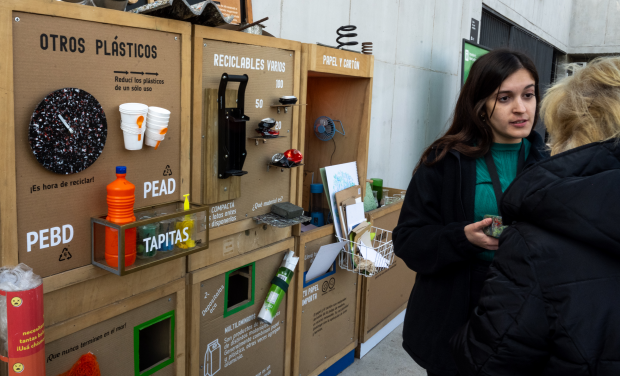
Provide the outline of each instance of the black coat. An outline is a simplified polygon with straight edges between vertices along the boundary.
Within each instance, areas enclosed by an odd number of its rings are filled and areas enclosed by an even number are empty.
[[[417,272],[416,281],[410,296],[405,318],[403,334],[403,347],[418,364],[433,373],[443,375],[455,375],[457,371],[449,344],[449,339],[466,322],[469,312],[470,267],[475,255],[484,250],[471,244],[465,236],[464,227],[473,222],[476,175],[475,160],[452,150],[445,158],[431,167],[421,165],[410,182],[397,226],[393,232],[394,249],[397,256],[404,260],[408,267]],[[528,139],[532,145],[525,168],[544,158],[544,143],[538,133],[532,132]]]
[[[475,314],[463,329],[453,339],[454,351],[460,372],[464,375],[620,375],[620,148],[615,141],[591,144],[562,153],[538,164],[521,174],[504,193],[501,206],[505,219],[517,222],[503,233]]]

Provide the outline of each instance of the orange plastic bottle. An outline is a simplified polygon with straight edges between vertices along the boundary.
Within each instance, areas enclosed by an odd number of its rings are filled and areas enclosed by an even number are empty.
[[[117,179],[107,186],[107,196],[108,214],[105,220],[121,225],[136,221],[133,208],[135,200],[135,186],[125,179],[126,173],[126,166],[116,166],[116,173]],[[118,267],[118,230],[106,226],[105,239],[105,258],[108,265],[115,268]],[[125,267],[133,265],[136,259],[136,245],[137,231],[135,227],[125,231]]]

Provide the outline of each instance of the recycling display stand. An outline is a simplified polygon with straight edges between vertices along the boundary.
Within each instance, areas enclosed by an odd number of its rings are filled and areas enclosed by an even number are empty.
[[[291,228],[278,228],[257,223],[252,218],[258,215],[269,213],[272,205],[279,202],[289,202],[299,205],[296,198],[298,176],[302,168],[268,168],[272,156],[292,148],[299,149],[299,112],[301,101],[294,106],[283,107],[278,101],[280,97],[293,95],[299,97],[300,85],[299,81],[301,52],[301,43],[239,32],[193,25],[193,84],[192,145],[192,201],[197,204],[211,206],[208,215],[210,249],[189,256],[188,270],[193,271],[293,236]],[[247,76],[244,98],[238,98],[242,88],[240,83],[228,81],[224,97],[226,108],[235,108],[243,103],[243,115],[250,118],[245,123],[245,135],[239,134],[228,142],[219,133],[218,93],[224,72],[231,78]],[[274,118],[280,137],[273,139],[261,139],[255,130],[263,118]],[[247,172],[242,176],[227,176],[224,172],[234,168]],[[244,159],[242,167],[235,163]],[[229,162],[229,168],[220,166]]]
[[[122,300],[115,304],[100,308],[62,322],[47,326],[45,330],[46,376],[56,376],[70,370],[80,357],[90,352],[95,355],[102,375],[134,376],[149,375],[185,375],[185,279],[177,280]],[[69,304],[72,300],[66,300],[64,304]]]
[[[23,262],[43,277],[46,335],[46,351],[61,353],[76,346],[82,351],[81,342],[89,342],[88,326],[96,326],[102,319],[98,312],[106,312],[107,319],[123,314],[119,301],[129,301],[184,278],[187,260],[183,257],[170,260],[122,277],[92,265],[91,218],[107,213],[106,185],[115,180],[115,166],[127,166],[127,180],[136,186],[134,208],[140,209],[182,200],[182,194],[190,191],[191,24],[64,2],[6,0],[0,2],[0,50],[4,52],[0,69],[0,81],[4,94],[0,104],[0,128],[3,136],[0,141],[0,265],[11,266]],[[61,89],[78,96],[87,94],[98,102],[100,120],[104,115],[108,129],[86,129],[87,125],[75,123],[67,116],[66,125],[41,136],[56,140],[68,135],[67,159],[58,156],[59,151],[49,148],[35,155],[30,143],[40,124],[31,122],[31,117],[46,96]],[[167,136],[157,150],[145,145],[142,150],[126,151],[118,105],[129,102],[138,102],[171,110]],[[40,160],[54,156],[61,158],[54,166],[69,169],[78,165],[80,172],[68,174],[52,172]],[[72,144],[70,135],[79,135],[90,130],[98,142]],[[176,324],[183,328],[183,301],[176,299]],[[48,363],[48,374],[55,375],[68,370]],[[123,356],[133,354],[132,341],[123,342]],[[114,365],[106,363],[115,357],[100,356],[100,365],[105,368]],[[62,340],[78,329],[86,331],[67,342]],[[111,330],[115,323],[97,329],[97,336]],[[125,332],[130,333],[135,322],[127,319]],[[104,374],[134,374],[133,368],[124,373],[113,371]],[[175,348],[183,353],[180,337]],[[79,327],[70,323],[80,321]]]
[[[308,105],[301,108],[300,115],[305,131],[300,133],[300,145],[303,145],[304,161],[304,175],[300,177],[298,194],[305,210],[309,209],[310,183],[321,183],[320,168],[355,161],[357,165],[358,174],[364,195],[367,170],[374,62],[374,56],[339,50],[312,44],[302,44],[301,102]],[[336,132],[331,141],[323,141],[316,136],[313,123],[321,116],[326,116],[334,120],[341,120],[345,135]]]
[[[286,253],[295,249],[293,237],[192,272],[188,276],[188,343],[188,364],[187,375],[196,376],[225,376],[250,375],[290,376],[291,347],[293,323],[293,306],[294,300],[290,294],[295,290],[295,279],[291,280],[291,285],[281,302],[271,326],[256,319]]]
[[[336,242],[335,234],[333,225],[328,225],[295,236],[300,258],[300,270],[296,276],[297,282],[296,314],[293,365],[293,375],[310,376],[319,375],[355,349],[358,343],[358,337],[360,306],[360,285],[362,277],[340,268],[336,259],[326,274],[310,281],[306,281],[306,275],[320,247]]]
[[[321,183],[320,168],[356,161],[359,181],[365,194],[365,184],[367,171],[374,56],[339,50],[312,44],[302,44],[301,102],[308,105],[301,108],[300,116],[304,131],[300,133],[300,143],[304,157],[304,175],[299,177],[297,194],[305,210],[309,209],[310,183]],[[362,276],[342,270],[336,262],[328,274],[315,281],[305,281],[304,273],[299,273],[297,286],[295,335],[293,361],[293,375],[310,376],[319,374],[335,364],[346,356],[347,362],[352,363],[352,354],[358,343],[358,335],[360,311],[360,287]],[[304,233],[296,229],[295,236],[301,264],[304,272],[308,270],[316,253],[321,246],[336,242],[334,225],[327,225]],[[314,123],[322,115],[342,122],[345,134],[336,133],[331,141],[323,141],[315,135]]]
[[[392,331],[398,325],[403,322],[408,300],[415,281],[416,273],[408,268],[406,264],[398,257],[394,257],[394,262],[390,267],[369,278],[362,278],[361,309],[361,315],[359,337],[359,344],[356,349],[356,357],[361,358]],[[366,213],[367,220],[377,227],[391,231],[396,227],[404,201],[399,201]],[[401,190],[390,189],[390,192],[400,192]]]

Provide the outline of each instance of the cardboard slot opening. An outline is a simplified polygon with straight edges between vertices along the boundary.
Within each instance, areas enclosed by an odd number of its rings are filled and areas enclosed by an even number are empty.
[[[170,350],[171,348],[171,318],[168,318],[141,329],[139,330],[139,370],[141,373],[171,358]]]
[[[251,276],[252,270],[251,266],[246,266],[231,273],[228,277],[228,287],[227,291],[228,297],[227,304],[227,308],[230,309],[243,305],[249,302],[251,298]]]

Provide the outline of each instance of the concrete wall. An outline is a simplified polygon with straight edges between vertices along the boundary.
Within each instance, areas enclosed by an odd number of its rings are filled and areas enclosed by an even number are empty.
[[[573,13],[573,0],[483,0],[484,4],[495,11],[518,25],[565,52],[569,52],[570,48],[571,28],[571,17]],[[590,2],[596,0],[578,0],[576,1]]]
[[[572,25],[570,34],[571,54],[596,54],[611,53],[616,54],[620,52],[620,2],[616,0],[573,0],[572,21]]]
[[[482,5],[482,0],[305,0],[253,0],[254,20],[269,16],[266,30],[278,37],[309,43],[335,44],[336,29],[343,25],[352,24],[358,27],[356,40],[360,42],[372,41],[374,46],[375,63],[368,177],[380,177],[384,179],[384,187],[407,188],[412,172],[422,152],[446,127],[460,89],[459,77],[462,39],[469,37],[471,17],[480,20]]]

